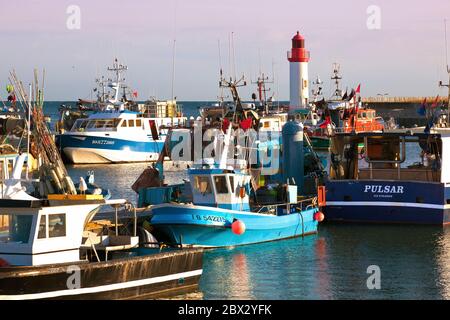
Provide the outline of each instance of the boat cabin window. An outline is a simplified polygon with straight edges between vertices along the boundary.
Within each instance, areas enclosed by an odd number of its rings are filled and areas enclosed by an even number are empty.
[[[135,125],[134,119],[129,119],[128,122],[128,127],[134,127]]]
[[[117,120],[113,121],[115,120],[107,120],[104,126],[106,128],[113,128],[117,126],[118,122]]]
[[[106,129],[111,129],[117,127],[119,123],[119,119],[112,119],[94,120],[78,119],[74,124],[72,129],[70,130],[73,131],[84,131],[84,129],[94,129],[96,130],[101,129],[108,130]]]
[[[96,128],[95,127],[95,125],[96,121],[92,120],[90,121],[89,121],[86,127],[86,129]]]
[[[127,121],[125,118],[123,121],[122,119],[121,126],[122,127],[127,127]]]
[[[48,224],[49,236],[50,238],[55,237],[62,237],[66,236],[66,215],[64,214],[49,214],[48,219]]]
[[[80,119],[76,120],[71,131],[83,131],[80,129],[84,129],[86,127],[87,123],[87,121],[83,119]]]
[[[376,139],[367,139],[367,149],[366,153],[368,160],[383,161],[396,161],[400,160],[400,147],[401,145],[400,140],[397,136],[397,138],[383,139],[378,138]]]
[[[226,178],[226,176],[214,176],[214,181],[216,189],[217,194],[227,194],[228,192],[228,188]]]
[[[94,128],[103,128],[105,124],[106,121],[102,120],[98,120],[99,121],[96,121],[94,126],[96,127]]]
[[[206,176],[196,176],[195,179],[195,184],[194,186],[197,191],[203,194],[207,194],[211,193],[211,186],[209,180],[210,179]]]
[[[0,220],[6,225],[0,226],[0,243],[21,243],[25,244],[28,243],[30,236],[31,228],[33,221],[33,215],[29,214],[12,214],[2,213],[0,216]]]
[[[234,178],[235,177],[231,176],[229,178],[231,190],[232,194],[233,193],[235,192],[234,183]]]
[[[11,176],[15,163],[15,158],[9,158],[5,157],[0,159],[0,178],[4,179],[3,180],[7,179]]]
[[[142,128],[142,123],[141,119],[136,119],[136,127],[140,128],[141,126]]]
[[[38,239],[43,239],[47,237],[46,232],[47,228],[45,227],[47,226],[46,215],[42,215],[40,220],[38,232]]]

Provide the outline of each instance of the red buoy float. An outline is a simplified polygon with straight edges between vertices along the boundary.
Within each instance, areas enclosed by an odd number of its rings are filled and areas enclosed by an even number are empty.
[[[323,221],[325,217],[323,213],[319,211],[315,213],[314,216],[314,220],[319,221],[317,222],[321,222]]]
[[[239,220],[236,220],[232,223],[231,228],[233,233],[239,235],[243,234],[245,232],[246,228],[245,223],[243,221]]]

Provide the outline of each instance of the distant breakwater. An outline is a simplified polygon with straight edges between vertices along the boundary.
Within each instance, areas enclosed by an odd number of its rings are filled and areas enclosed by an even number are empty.
[[[421,105],[421,102],[363,102],[369,106],[368,107],[376,110],[378,115],[380,115],[384,120],[388,120],[390,117],[394,118],[396,122],[399,126],[410,127],[415,125],[420,126],[426,126],[426,121],[425,117],[418,114],[418,111]],[[431,104],[433,100],[427,100]],[[446,103],[446,101],[441,101],[441,103]]]

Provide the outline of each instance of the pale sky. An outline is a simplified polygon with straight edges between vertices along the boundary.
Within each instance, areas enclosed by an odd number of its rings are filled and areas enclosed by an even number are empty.
[[[0,5],[0,38],[2,42],[0,53],[0,97],[5,98],[9,70],[14,68],[25,84],[32,80],[33,68],[46,69],[46,100],[74,100],[78,98],[89,98],[96,77],[106,73],[105,68],[112,63],[115,56],[130,68],[126,75],[127,83],[138,91],[140,101],[155,94],[161,99],[171,98],[172,43],[176,39],[175,95],[181,100],[215,100],[218,94],[219,55],[218,40],[221,45],[221,60],[224,71],[229,75],[229,34],[234,33],[236,74],[245,75],[249,85],[240,91],[243,99],[248,99],[255,88],[250,82],[255,79],[260,68],[272,76],[272,61],[274,65],[275,84],[270,85],[281,100],[287,100],[289,95],[289,66],[285,55],[291,46],[291,39],[298,29],[305,38],[307,48],[312,53],[309,68],[310,82],[319,74],[327,93],[331,92],[330,76],[333,62],[340,62],[344,86],[355,87],[361,82],[361,95],[366,96],[388,93],[392,96],[446,95],[446,91],[437,87],[438,80],[448,81],[445,70],[444,18],[450,19],[450,0],[444,0],[354,0],[326,1],[282,0],[231,0],[223,1],[201,0],[168,0],[164,1],[140,0],[90,0],[20,0],[4,1]],[[69,5],[78,5],[81,11],[80,30],[69,30],[66,24],[69,15],[66,11]],[[369,30],[367,26],[369,15],[366,11],[371,4],[381,9],[380,30]],[[450,41],[450,20],[447,27]]]

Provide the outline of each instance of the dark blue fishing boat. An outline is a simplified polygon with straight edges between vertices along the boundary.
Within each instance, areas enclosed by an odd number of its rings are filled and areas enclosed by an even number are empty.
[[[397,130],[381,133],[350,133],[336,134],[332,139],[330,174],[330,180],[326,183],[327,195],[327,204],[324,210],[327,221],[354,222],[393,223],[429,224],[441,225],[450,223],[450,164],[446,159],[450,157],[450,130],[446,128],[437,128],[425,133],[423,127],[409,130]],[[365,147],[358,151],[361,142]]]

